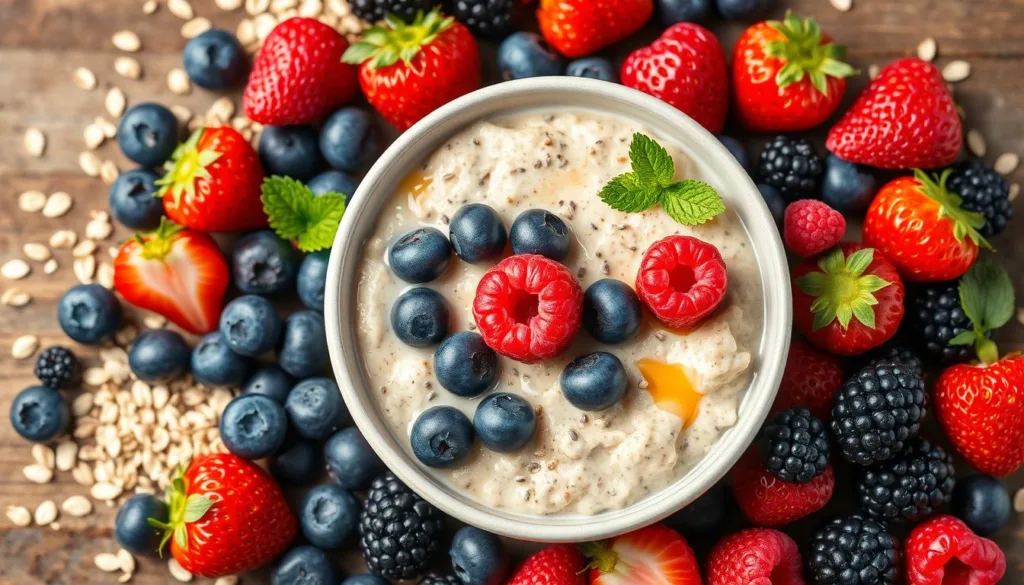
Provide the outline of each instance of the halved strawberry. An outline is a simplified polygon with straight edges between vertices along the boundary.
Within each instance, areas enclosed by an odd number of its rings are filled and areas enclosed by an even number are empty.
[[[581,545],[584,552],[590,559],[589,581],[591,585],[700,585],[701,581],[699,566],[692,550],[683,536],[674,530],[662,524],[655,524],[609,540]]]

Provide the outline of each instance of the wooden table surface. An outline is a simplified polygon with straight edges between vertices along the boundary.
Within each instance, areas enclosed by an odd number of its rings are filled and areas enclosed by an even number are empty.
[[[77,164],[77,154],[83,150],[82,130],[103,110],[103,94],[113,83],[123,88],[130,104],[147,100],[184,105],[203,113],[217,96],[201,91],[178,97],[168,90],[164,79],[169,69],[179,66],[184,41],[178,32],[182,22],[162,7],[154,15],[143,15],[141,0],[0,0],[0,263],[21,255],[22,243],[47,240],[56,229],[69,228],[82,234],[91,210],[106,209],[107,187],[98,179],[86,177]],[[850,45],[851,61],[863,71],[915,52],[918,43],[930,35],[938,41],[940,66],[952,59],[965,59],[973,66],[970,78],[956,86],[956,98],[966,112],[968,128],[976,128],[987,138],[989,163],[1001,152],[1024,153],[1024,22],[1024,0],[856,0],[853,11],[840,14],[825,0],[789,0],[783,3],[803,15],[813,15],[838,41]],[[68,342],[55,322],[55,301],[74,282],[69,251],[59,251],[60,270],[47,277],[37,264],[31,276],[16,284],[33,295],[33,302],[24,308],[0,307],[0,414],[0,511],[12,504],[33,508],[47,498],[60,502],[68,495],[85,491],[64,472],[51,484],[37,485],[26,480],[21,469],[30,462],[29,445],[17,436],[5,418],[14,394],[33,382],[32,360],[13,360],[9,350],[14,338],[29,332],[38,335],[43,346]],[[66,583],[114,583],[115,575],[102,574],[91,564],[95,553],[115,550],[111,537],[113,509],[100,505],[92,515],[79,519],[62,516],[60,530],[16,527],[0,514],[0,584]],[[1024,306],[1024,219],[1018,219],[993,242],[999,250],[998,258],[1010,271]],[[70,213],[57,220],[18,210],[17,194],[29,189],[69,192],[76,201]],[[111,66],[119,53],[110,43],[111,34],[125,28],[139,33],[144,49],[137,56],[145,72],[139,82],[119,78]],[[1017,513],[1010,526],[994,537],[1009,556],[1006,583],[1024,584],[1024,518]],[[197,13],[232,31],[245,12],[222,13],[211,0],[192,0]],[[29,157],[22,145],[23,132],[32,125],[46,133],[49,142],[42,158]],[[145,585],[174,582],[161,565],[145,562],[132,581]],[[91,68],[100,79],[99,89],[87,92],[75,87],[70,74],[77,65]],[[1015,321],[1001,332],[1002,349],[1024,349],[1024,327]],[[713,24],[729,48],[741,29],[738,25]],[[100,149],[101,157],[116,160],[123,170],[131,167],[109,142]],[[653,25],[627,44],[633,47],[658,33]],[[1024,486],[1024,471],[1006,480],[1012,492]],[[1024,182],[1024,167],[1011,176],[1011,181]],[[619,46],[608,55],[621,59],[627,49]],[[128,233],[120,228],[109,241],[111,245]],[[838,499],[848,498],[849,488],[840,485]],[[853,85],[854,91],[864,85],[864,74]],[[10,282],[1,282],[0,291],[12,286]],[[85,357],[95,353],[78,347]]]

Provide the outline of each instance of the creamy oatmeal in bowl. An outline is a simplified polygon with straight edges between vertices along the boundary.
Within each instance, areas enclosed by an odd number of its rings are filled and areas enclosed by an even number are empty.
[[[774,397],[789,340],[787,271],[778,235],[757,191],[720,144],[689,119],[661,102],[619,86],[586,80],[554,78],[507,83],[477,92],[442,109],[402,136],[368,174],[344,219],[332,254],[326,309],[332,358],[344,397],[364,435],[399,477],[450,515],[494,532],[531,540],[582,540],[604,537],[657,520],[693,500],[727,471],[755,434]]]

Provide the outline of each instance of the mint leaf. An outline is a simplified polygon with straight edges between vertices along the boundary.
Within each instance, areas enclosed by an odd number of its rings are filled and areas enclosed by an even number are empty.
[[[688,179],[674,184],[665,189],[662,195],[662,206],[671,217],[679,223],[692,226],[703,224],[726,210],[724,202],[713,187],[704,181]]]
[[[634,213],[646,210],[659,201],[661,194],[661,188],[644,186],[641,181],[635,173],[626,173],[616,177],[602,188],[598,196],[607,204],[614,209],[628,213]]]
[[[1013,285],[1006,271],[996,262],[989,258],[983,258],[978,260],[962,278],[959,284],[959,293],[962,307],[965,314],[972,322],[976,331],[981,335],[1005,325],[1013,316],[1015,303]]]
[[[304,233],[299,236],[298,240],[299,250],[306,252],[311,252],[330,248],[333,244],[337,230],[346,207],[344,195],[333,193],[326,193],[318,197],[314,198],[310,210],[309,222]]]
[[[630,144],[630,158],[633,172],[641,184],[648,187],[666,187],[671,184],[675,174],[674,162],[667,150],[651,138],[639,133],[635,133]]]
[[[336,193],[326,193],[317,197],[301,182],[290,178],[273,176],[264,180],[261,197],[271,228],[283,239],[298,242],[301,251],[316,251],[331,247],[345,207],[345,195]]]
[[[195,522],[201,519],[214,504],[213,500],[205,496],[198,494],[190,494],[186,500],[184,512],[184,520],[186,523]]]

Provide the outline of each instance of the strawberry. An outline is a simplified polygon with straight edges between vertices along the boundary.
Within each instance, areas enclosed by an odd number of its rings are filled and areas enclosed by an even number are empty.
[[[217,329],[224,298],[230,278],[228,265],[215,241],[207,234],[185,229],[164,219],[158,229],[150,233],[137,235],[121,244],[114,262],[114,287],[126,301],[139,307],[159,313],[180,327],[194,334],[205,334]]]
[[[195,575],[212,578],[245,572],[266,565],[287,549],[297,533],[297,522],[277,484],[262,468],[233,454],[217,453],[198,457],[174,479],[168,493],[169,520],[166,524],[150,518],[150,525],[164,531],[164,543],[170,539],[170,553],[183,568]]]
[[[654,10],[654,0],[541,0],[537,13],[541,33],[552,46],[565,56],[572,58],[582,57],[622,40],[639,31],[652,15]]]
[[[711,31],[692,23],[679,23],[670,27],[651,45],[632,52],[624,61],[621,72],[621,80],[624,85],[651,95],[679,109],[713,133],[719,133],[723,128],[728,108],[728,76],[724,52],[718,40]]]
[[[589,585],[701,585],[699,566],[692,550],[683,536],[674,530],[662,524],[655,524],[608,540],[582,545],[583,551],[590,558]]]
[[[338,107],[352,100],[357,94],[356,68],[342,61],[342,55],[350,47],[344,37],[333,28],[313,18],[293,17],[277,25],[267,37],[255,59],[243,97],[243,104],[246,115],[251,119],[262,124],[275,126],[313,123]]]
[[[435,10],[425,15],[419,15],[411,24],[392,17],[387,18],[384,26],[373,27],[365,32],[363,40],[353,45],[344,55],[345,63],[359,64],[359,82],[369,102],[398,130],[403,131],[439,107],[481,86],[479,49],[476,41],[465,26]]]
[[[824,421],[829,421],[834,396],[845,381],[842,365],[836,357],[813,348],[801,340],[795,338],[791,344],[781,384],[772,409],[773,413],[792,407],[805,407],[816,417]]]
[[[585,585],[586,560],[582,554],[575,546],[567,545],[552,545],[532,555],[522,563],[505,585]]]
[[[824,473],[817,476],[807,483],[794,483],[784,481],[776,477],[762,462],[756,447],[748,451],[732,469],[731,485],[738,505],[749,521],[757,526],[777,526],[797,520],[822,509],[831,498],[835,483],[832,465],[827,466]]]
[[[850,162],[888,169],[936,168],[948,165],[955,161],[960,151],[962,138],[962,126],[952,97],[938,69],[933,65],[916,58],[905,58],[896,61],[881,70],[878,75],[863,91],[848,111],[829,132],[825,146],[839,157]]]
[[[801,557],[798,546],[792,538],[778,530],[761,528],[752,528],[731,534],[717,543],[710,553],[707,562],[708,585],[803,585]]]
[[[927,520],[915,527],[905,543],[907,585],[997,585],[1006,572],[1006,556],[995,542],[977,535],[961,520],[949,515],[939,515]]]
[[[264,174],[258,155],[240,133],[229,126],[198,128],[186,142],[178,146],[171,158],[165,165],[168,173],[156,182],[159,189],[156,194],[163,199],[166,214],[171,220],[190,229],[212,232],[239,231],[265,227],[267,219],[260,201],[260,188]]]
[[[845,55],[846,47],[832,43],[812,18],[802,19],[788,13],[783,21],[764,21],[747,28],[738,40],[733,53],[732,76],[737,117],[747,129],[758,132],[794,132],[813,128],[825,122],[839,106],[846,89],[846,79],[857,72],[841,60]]]
[[[846,243],[818,257],[804,260],[793,269],[792,288],[794,311],[794,325],[812,343],[832,353],[842,355],[859,355],[886,342],[895,334],[903,317],[905,292],[904,286],[894,266],[880,251],[857,244]]]
[[[964,274],[977,258],[979,246],[991,248],[979,231],[986,221],[981,213],[963,209],[961,198],[947,189],[946,182],[952,170],[945,170],[938,178],[916,170],[914,177],[897,178],[881,188],[868,208],[863,228],[864,243],[882,251],[896,266],[903,277],[912,282],[953,280]]]

